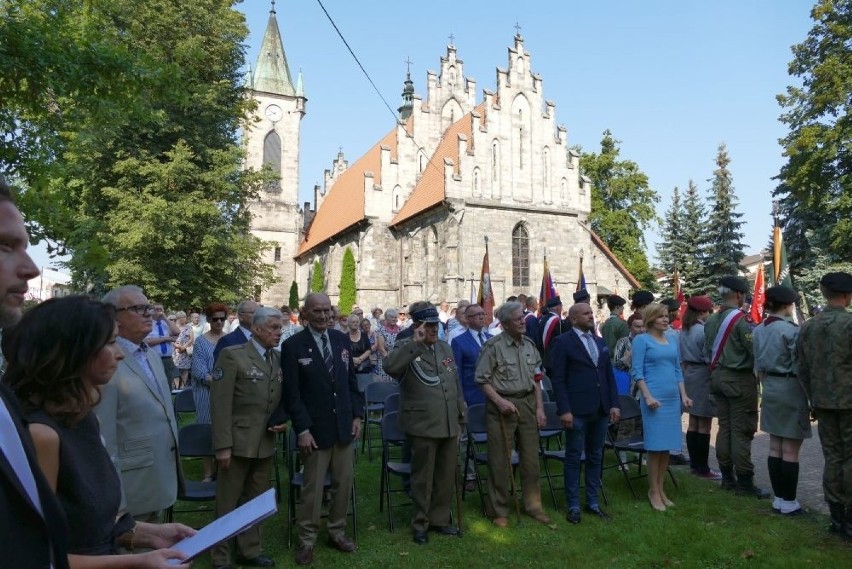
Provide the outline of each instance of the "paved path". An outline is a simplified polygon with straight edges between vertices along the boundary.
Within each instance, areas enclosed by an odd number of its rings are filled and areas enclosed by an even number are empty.
[[[800,471],[797,498],[804,508],[811,511],[828,514],[828,509],[823,497],[822,480],[824,460],[817,430],[817,425],[813,422],[812,427],[813,437],[804,441],[800,453]],[[752,460],[755,466],[755,484],[767,490],[771,491],[766,461],[769,449],[769,434],[758,431],[752,445]],[[718,468],[715,456],[715,445],[710,451],[710,463],[714,468]],[[715,442],[718,426],[718,422],[714,420],[711,435],[711,442]],[[683,419],[683,431],[685,434],[688,424],[688,415],[684,414]]]

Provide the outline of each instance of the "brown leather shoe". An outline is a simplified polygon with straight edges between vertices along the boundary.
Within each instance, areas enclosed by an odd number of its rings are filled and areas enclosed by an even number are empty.
[[[547,524],[551,523],[551,519],[548,515],[543,512],[539,513],[531,516],[534,520],[538,522],[543,524]]]
[[[295,563],[298,565],[311,565],[313,561],[313,546],[300,546],[297,550],[295,556]]]
[[[503,517],[497,517],[492,520],[493,525],[500,528],[504,528],[508,527],[509,523],[507,518]]]
[[[329,545],[334,548],[341,552],[345,553],[349,553],[354,552],[357,548],[356,544],[349,540],[345,535],[341,535],[335,539],[330,537],[329,541]]]

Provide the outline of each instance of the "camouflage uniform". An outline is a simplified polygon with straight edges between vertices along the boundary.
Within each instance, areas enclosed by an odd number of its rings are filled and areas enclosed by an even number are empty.
[[[852,453],[852,313],[839,306],[829,305],[819,314],[802,325],[797,342],[799,376],[818,422],[818,430],[825,460],[823,479],[824,494],[830,510],[833,527],[839,531],[845,520],[847,535],[852,536]]]
[[[735,468],[737,478],[742,479],[740,485],[751,487],[755,468],[751,459],[751,444],[757,428],[758,416],[758,385],[753,372],[754,363],[752,334],[749,324],[741,317],[734,325],[715,368],[711,374],[711,390],[716,402],[719,429],[716,440],[717,459],[723,475],[723,488],[733,489],[736,482],[732,474]],[[725,332],[720,329],[724,320],[735,307],[723,306],[718,313],[711,315],[705,323],[705,357],[712,362],[712,348],[717,335]]]

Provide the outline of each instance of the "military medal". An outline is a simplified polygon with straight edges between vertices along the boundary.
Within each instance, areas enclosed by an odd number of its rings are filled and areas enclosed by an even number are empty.
[[[220,367],[216,367],[211,374],[212,379],[215,381],[221,380],[223,377],[224,373],[222,368]]]
[[[451,369],[449,363],[450,365],[453,361],[453,358],[449,358],[449,357],[442,360],[442,364],[445,366],[448,371]]]

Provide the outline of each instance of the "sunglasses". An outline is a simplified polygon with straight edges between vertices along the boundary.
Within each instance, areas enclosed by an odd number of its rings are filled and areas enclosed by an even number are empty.
[[[226,317],[213,317],[209,319],[212,322],[224,322],[226,319]]]

